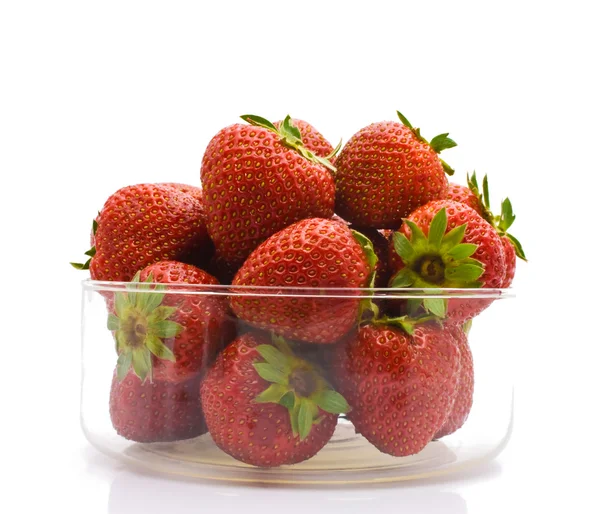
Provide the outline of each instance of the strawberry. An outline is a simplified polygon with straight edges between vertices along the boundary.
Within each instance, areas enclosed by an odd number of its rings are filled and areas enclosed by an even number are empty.
[[[219,356],[207,373],[201,385],[201,398],[209,432],[217,446],[236,459],[255,466],[268,467],[297,463],[313,457],[330,439],[335,429],[338,414],[347,412],[348,406],[344,398],[333,390],[311,363],[296,356],[281,338],[272,339],[259,333],[246,333],[233,341]]]
[[[480,216],[484,217],[484,207],[481,203],[479,198],[469,187],[454,183],[449,183],[448,192],[445,199],[462,203],[470,207],[477,212]]]
[[[502,285],[505,275],[505,258],[501,240],[493,227],[467,205],[449,200],[439,200],[427,203],[413,212],[394,235],[391,250],[391,267],[397,271],[390,281],[390,287],[439,288],[497,288]],[[446,301],[447,317],[455,323],[462,323],[476,315],[492,303],[493,299],[473,297],[475,298],[454,298]]]
[[[333,157],[335,154],[335,150],[329,141],[311,124],[303,120],[294,118],[289,121],[300,131],[302,141],[306,149],[314,153],[316,156],[326,158],[333,162],[334,162]],[[284,120],[273,123],[279,129],[284,121]]]
[[[218,281],[206,272],[191,265],[173,261],[162,261],[146,267],[133,280],[129,291],[115,294],[114,312],[109,315],[108,326],[114,333],[118,355],[118,377],[123,378],[131,367],[142,381],[146,378],[174,382],[184,381],[199,374],[220,348],[226,344],[226,338],[230,333],[227,301],[218,295],[194,295],[163,292],[166,286],[176,289],[176,284],[218,285]],[[145,285],[150,282],[165,284],[165,286]],[[181,287],[182,293],[189,291],[189,287]]]
[[[334,382],[338,390],[346,399],[351,408],[347,415],[357,431],[382,452],[395,456],[408,456],[419,452],[427,445],[445,422],[451,410],[456,394],[459,370],[459,353],[453,336],[435,323],[418,325],[408,320],[396,319],[404,328],[392,325],[390,319],[382,323],[364,325],[337,346],[333,364]]]
[[[454,432],[463,426],[470,412],[473,403],[474,381],[473,357],[468,342],[466,333],[462,326],[458,325],[446,325],[446,329],[455,339],[460,357],[460,368],[458,380],[456,397],[449,415],[447,419],[442,426],[436,433],[434,438],[438,439]]]
[[[401,123],[389,121],[374,123],[354,134],[341,151],[336,161],[336,212],[355,226],[379,228],[397,228],[404,217],[416,208],[431,200],[445,198],[448,188],[446,173],[452,174],[453,170],[436,155],[446,149],[457,145],[444,133],[427,142],[420,134],[419,129],[413,128],[406,118],[398,112]]]
[[[282,288],[360,288],[369,285],[376,259],[369,241],[340,222],[328,219],[312,218],[297,222],[275,234],[264,242],[251,254],[235,276],[232,284],[236,295],[231,296],[231,307],[237,317],[257,327],[270,330],[287,338],[316,343],[333,343],[354,326],[358,317],[359,299],[315,299],[313,290],[309,295],[277,296],[273,294],[258,298],[236,286],[270,286],[276,294]],[[359,291],[349,290],[344,296],[357,296]]]
[[[208,236],[200,252],[195,252],[187,258],[185,258],[185,262],[193,265],[202,269],[208,268],[215,252],[214,245]],[[200,204],[203,210],[203,219],[206,223],[206,215],[204,205],[204,196],[202,188],[181,183],[163,183],[163,185],[172,187],[195,198]],[[217,277],[222,284],[220,277]]]
[[[119,435],[127,439],[143,443],[176,441],[196,437],[203,434],[207,431],[201,407],[199,392],[201,381],[197,378],[176,384],[160,381],[143,381],[131,371],[120,381],[115,370],[110,391],[109,412],[113,426]]]
[[[501,204],[501,215],[494,215],[490,207],[488,180],[487,175],[484,176],[482,186],[482,192],[480,192],[475,172],[471,175],[467,174],[468,187],[463,186],[453,185],[456,191],[460,188],[460,193],[457,192],[452,199],[465,203],[473,208],[487,221],[495,228],[499,235],[503,245],[505,257],[505,279],[500,287],[507,288],[511,285],[516,271],[516,261],[517,257],[527,262],[527,260],[521,244],[517,238],[507,232],[516,218],[513,212],[512,205],[508,198],[504,199]]]
[[[377,258],[375,269],[375,279],[374,286],[378,288],[386,288],[391,275],[388,259],[389,250],[391,235],[394,231],[382,229],[379,230],[367,227],[353,227],[353,229],[367,237],[372,244],[374,252]]]
[[[517,248],[515,245],[513,240],[508,237],[508,235],[502,235],[500,238],[503,246],[505,257],[505,262],[506,272],[504,280],[501,286],[503,288],[507,288],[511,285],[515,275],[517,262]],[[524,254],[521,251],[522,259],[525,260]]]
[[[170,183],[161,183],[161,185],[169,186],[182,192],[190,195],[203,205],[203,193],[202,188],[181,183],[174,183],[168,182]]]
[[[129,282],[138,271],[151,264],[163,260],[177,260],[185,262],[197,262],[199,258],[210,246],[202,204],[192,195],[165,184],[141,184],[122,188],[109,197],[96,220],[93,238],[95,246],[85,254],[91,257],[85,264],[72,264],[79,269],[89,269],[93,280],[119,281]]]
[[[215,245],[218,257],[233,267],[239,266],[260,243],[276,232],[301,219],[313,217],[330,218],[333,214],[335,191],[334,181],[330,170],[335,168],[325,159],[315,155],[303,145],[300,133],[287,116],[279,129],[263,118],[250,115],[241,116],[251,125],[237,124],[224,128],[213,137],[206,150],[202,161],[201,174],[208,219],[208,231]]]

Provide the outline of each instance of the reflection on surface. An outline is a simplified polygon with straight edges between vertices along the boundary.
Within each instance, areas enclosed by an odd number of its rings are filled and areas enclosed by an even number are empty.
[[[339,486],[292,486],[261,484],[251,485],[238,485],[221,482],[174,478],[137,470],[87,447],[83,454],[87,472],[110,484],[108,503],[108,514],[130,514],[134,513],[155,514],[181,514],[210,512],[221,513],[265,513],[266,508],[283,514],[328,512],[361,513],[372,511],[389,512],[392,505],[395,513],[408,513],[431,514],[435,513],[462,514],[469,512],[467,503],[460,492],[477,483],[499,478],[502,472],[500,464],[495,461],[464,471],[429,479],[387,484]],[[278,504],[285,506],[281,508],[274,508]]]
[[[490,479],[500,474],[500,466],[496,463],[491,463],[470,473],[439,479],[396,484],[353,487],[301,487],[262,485],[229,485],[224,483],[174,479],[137,472],[129,469],[119,472],[111,485],[108,506],[109,514],[130,514],[137,511],[146,514],[181,514],[207,512],[264,513],[267,504],[271,510],[277,503],[283,507],[275,509],[283,514],[301,512],[329,512],[360,513],[377,509],[388,511],[393,504],[395,512],[404,512],[464,514],[468,512],[466,501],[456,491],[458,483],[463,479]]]

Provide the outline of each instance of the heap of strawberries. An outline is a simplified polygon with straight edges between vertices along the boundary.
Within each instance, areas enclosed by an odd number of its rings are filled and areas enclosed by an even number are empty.
[[[110,197],[94,221],[87,263],[73,265],[90,271],[93,280],[129,282],[126,292],[104,294],[108,309],[107,328],[113,335],[116,353],[109,409],[114,428],[122,437],[139,442],[175,441],[208,433],[221,450],[248,464],[266,467],[297,463],[312,457],[330,440],[341,414],[378,450],[397,457],[419,453],[431,440],[451,434],[463,425],[471,409],[474,385],[473,361],[467,338],[470,321],[493,302],[490,298],[448,297],[437,293],[445,289],[510,287],[518,258],[526,258],[518,241],[507,232],[515,219],[509,199],[503,201],[497,217],[490,210],[487,176],[480,187],[474,172],[465,186],[447,182],[453,171],[438,153],[457,144],[444,133],[428,141],[399,113],[399,120],[374,123],[357,132],[339,151],[307,122],[290,118],[274,123],[254,115],[241,116],[244,121],[221,129],[208,144],[201,163],[201,187],[173,183],[141,184],[122,188]],[[389,287],[385,298],[372,294],[375,287]],[[431,289],[431,295],[410,295],[410,290]]]

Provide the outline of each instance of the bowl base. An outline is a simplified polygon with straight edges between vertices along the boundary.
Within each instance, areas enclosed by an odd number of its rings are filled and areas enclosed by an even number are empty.
[[[290,466],[263,469],[241,463],[223,452],[216,446],[208,434],[193,439],[170,443],[132,444],[119,456],[130,462],[161,472],[189,477],[234,482],[285,484],[312,484],[335,485],[402,481],[437,476],[491,460],[501,451],[508,439],[502,444],[482,455],[480,451],[475,458],[472,454],[461,452],[461,441],[450,438],[433,441],[417,454],[405,457],[395,457],[381,453],[363,437],[355,432],[353,425],[345,420],[340,420],[332,439],[316,456],[304,462]]]

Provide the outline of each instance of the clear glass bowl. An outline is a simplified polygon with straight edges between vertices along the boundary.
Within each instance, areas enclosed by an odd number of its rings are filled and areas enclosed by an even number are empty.
[[[126,283],[85,280],[82,285],[82,376],[81,421],[84,432],[90,443],[103,452],[128,463],[161,472],[198,478],[242,482],[337,484],[399,481],[441,475],[485,462],[496,457],[507,444],[511,433],[513,414],[513,387],[511,363],[513,292],[509,290],[491,289],[465,290],[373,289],[367,290],[331,289],[327,290],[214,286],[146,284],[136,286]],[[114,327],[108,317],[114,314],[116,296],[135,298],[147,305],[160,294],[161,304],[178,306],[190,301],[215,300],[226,306],[250,301],[259,310],[264,305],[267,309],[275,302],[292,309],[301,306],[317,309],[319,315],[305,322],[327,326],[350,308],[358,308],[360,301],[374,301],[383,312],[402,313],[408,301],[438,298],[461,301],[484,301],[490,305],[473,319],[468,335],[468,342],[473,356],[474,390],[472,407],[464,425],[454,432],[438,439],[434,438],[417,453],[403,456],[393,456],[378,449],[357,431],[345,414],[339,416],[331,439],[312,457],[296,464],[260,467],[242,462],[227,454],[214,443],[211,434],[200,428],[179,435],[171,433],[155,442],[140,442],[140,437],[116,426],[113,414],[111,388],[115,388],[117,356]],[[185,387],[194,388],[186,398],[200,406],[201,395],[197,391],[212,367],[220,365],[217,356],[236,335],[261,332],[237,318],[228,309],[225,321],[219,324],[203,324],[207,333],[199,335],[217,342],[217,349],[202,355],[202,367]],[[295,354],[317,365],[316,369],[336,388],[335,360],[340,348],[357,339],[359,327],[355,324],[341,340],[332,344],[313,344],[287,339]],[[146,399],[145,415],[139,409],[132,415],[145,416],[160,415],[166,427],[178,422],[168,416],[180,416],[175,407],[152,413],[152,401]],[[160,394],[162,375],[158,373],[151,378]],[[138,423],[125,415],[116,424]],[[172,349],[174,339],[164,338],[164,344]],[[449,330],[434,322],[427,322],[438,330]],[[262,330],[262,335],[270,339],[271,333]],[[396,361],[391,366],[400,367],[404,363]],[[380,400],[368,397],[374,404]],[[127,401],[120,408],[127,409]]]

